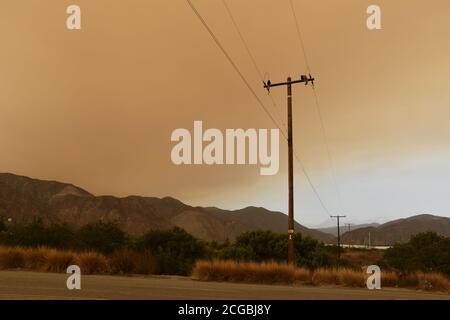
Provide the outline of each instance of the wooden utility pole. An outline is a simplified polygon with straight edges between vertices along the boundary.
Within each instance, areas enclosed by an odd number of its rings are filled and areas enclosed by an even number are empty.
[[[340,259],[341,252],[340,237],[340,218],[344,218],[347,216],[341,215],[338,215],[334,216],[330,216],[331,218],[335,218],[337,219],[338,237],[338,259]]]
[[[299,83],[305,83],[306,86],[310,81],[313,85],[315,80],[311,76],[301,75],[300,79],[292,81],[291,77],[288,77],[286,82],[272,84],[270,80],[266,83],[264,81],[264,87],[270,92],[270,87],[282,86],[287,85],[287,97],[288,119],[288,186],[289,190],[288,217],[288,264],[295,264],[295,257],[294,238],[295,234],[294,221],[294,193],[293,189],[294,185],[293,174],[293,140],[292,117],[292,84]]]

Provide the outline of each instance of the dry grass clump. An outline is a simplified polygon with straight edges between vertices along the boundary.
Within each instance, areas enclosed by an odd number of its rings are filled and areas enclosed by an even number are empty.
[[[197,262],[193,268],[192,277],[196,279],[208,281],[227,281],[240,282],[263,283],[294,283],[297,281],[301,283],[317,285],[345,285],[359,287],[365,287],[366,275],[361,271],[357,271],[349,269],[332,269],[320,268],[313,271],[303,268],[297,268],[293,266],[273,262],[267,263],[241,262],[216,260],[210,261],[201,260]]]
[[[112,273],[124,274],[128,274],[133,273],[137,266],[138,254],[135,252],[127,249],[123,249],[115,252],[109,258],[110,269]]]
[[[365,273],[361,270],[355,270],[345,268],[337,270],[340,280],[340,284],[347,286],[354,287],[366,287],[366,282],[369,275]]]
[[[39,270],[43,269],[43,268],[46,263],[46,253],[51,249],[44,247],[40,247],[38,248],[31,248],[25,249],[25,267],[26,269],[35,270]]]
[[[370,275],[365,272],[365,270],[358,270],[346,268],[334,268],[330,269],[324,268],[319,268],[312,272],[312,279],[311,283],[314,285],[341,285],[351,287],[358,287],[365,288],[367,280]],[[382,273],[382,285],[388,286],[392,286],[397,285],[398,279],[394,273],[387,272],[389,273]],[[384,276],[387,275],[387,281],[386,283]]]
[[[303,268],[295,268],[295,280],[300,282],[308,284],[311,283],[312,273],[310,270]]]
[[[358,287],[365,288],[367,279],[370,275],[363,270],[356,270],[345,268],[320,268],[313,271],[302,268],[296,268],[292,266],[273,262],[267,263],[238,262],[228,260],[224,261],[220,260],[207,261],[203,260],[197,262],[193,268],[192,277],[195,279],[207,281],[224,281],[258,283],[294,283],[297,281],[301,283],[315,285],[339,285],[351,287]],[[437,273],[414,273],[399,275],[393,272],[388,271],[381,273],[381,283],[382,287],[399,287],[450,292],[450,280],[441,274]]]
[[[1,246],[0,249],[0,268],[3,269],[10,269],[21,268],[25,267],[25,249],[18,247],[7,247]]]
[[[241,262],[217,260],[209,261],[202,260],[197,262],[194,267],[192,274],[193,278],[201,280],[214,281],[250,282],[251,283],[293,283],[295,280],[295,268],[286,264],[282,264],[273,262],[265,263]]]
[[[341,282],[341,278],[339,274],[339,270],[337,269],[333,269],[319,268],[315,270],[314,271],[312,275],[311,282],[314,285],[331,284],[335,285],[339,285]]]
[[[142,252],[138,254],[136,266],[134,273],[141,274],[153,274],[156,272],[157,268],[157,262],[153,255],[147,252]]]
[[[150,253],[146,252],[137,252],[132,250],[126,249],[122,249],[112,254],[109,258],[109,262],[110,268],[112,273],[125,274],[151,274],[155,273],[157,264],[155,259]]]
[[[67,250],[58,250],[45,247],[29,248],[0,246],[0,269],[18,269],[22,268],[39,271],[65,273],[68,266],[75,264],[80,267],[82,274],[104,274],[108,273],[125,274],[152,274],[156,272],[157,261],[149,252],[140,252],[127,249],[120,250],[107,257],[97,252],[75,252]],[[313,271],[303,268],[297,268],[291,265],[273,262],[258,263],[252,262],[239,262],[228,260],[201,260],[196,262],[192,272],[192,278],[200,280],[274,284],[276,283],[291,284],[298,283],[316,285],[340,285],[352,287],[365,287],[369,275],[363,270],[356,270],[345,268],[320,268]],[[450,292],[450,280],[440,273],[408,273],[402,274],[384,270],[381,274],[381,287],[398,287]]]
[[[401,287],[405,287],[414,288],[418,287],[419,283],[419,279],[417,273],[405,273],[403,274],[399,274],[398,277],[398,286]]]
[[[0,269],[15,269],[24,268],[30,270],[60,273],[65,273],[68,266],[75,264],[80,267],[82,274],[103,274],[108,273],[131,274],[153,274],[156,269],[157,263],[154,257],[150,253],[144,252],[138,252],[126,249],[118,251],[108,257],[96,252],[91,251],[87,252],[76,252],[68,250],[59,250],[46,247],[30,248],[0,246]]]
[[[103,255],[92,251],[87,252],[82,252],[77,254],[75,260],[75,264],[79,266],[82,274],[100,274],[109,272],[109,267],[107,258]]]
[[[388,271],[383,271],[385,272],[381,272],[381,286],[384,287],[384,286],[389,287],[398,287],[399,285],[399,277],[396,273]]]
[[[427,290],[434,290],[439,291],[450,292],[450,280],[441,274],[439,273],[417,273],[418,284],[418,288],[420,289]]]
[[[65,272],[70,265],[75,264],[75,260],[76,256],[74,252],[70,251],[64,251],[53,249],[47,249],[45,252],[45,262],[42,267],[41,271],[50,272],[60,273]]]

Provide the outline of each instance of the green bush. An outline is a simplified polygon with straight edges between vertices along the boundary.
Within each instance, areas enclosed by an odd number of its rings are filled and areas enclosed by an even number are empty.
[[[7,230],[6,223],[5,225],[4,218],[2,217],[0,217],[0,232],[3,232]]]
[[[41,219],[36,219],[32,222],[27,224],[16,224],[6,229],[6,231],[2,231],[1,243],[11,245],[27,247],[49,246],[55,248],[69,248],[73,245],[74,237],[74,233],[71,228],[65,225],[54,224],[47,226],[45,226]]]
[[[285,262],[287,257],[287,235],[276,233],[269,231],[253,231],[246,232],[237,237],[235,243],[226,247],[218,254],[218,258],[223,259],[230,259],[240,261],[246,261],[263,262],[268,261]],[[333,258],[332,252],[321,243],[308,237],[304,237],[299,233],[294,237],[295,247],[295,256],[297,265],[311,269],[335,265],[337,260]]]
[[[137,243],[137,247],[141,252],[146,251],[150,252],[157,262],[156,272],[160,274],[169,274],[186,275],[190,274],[194,263],[197,259],[205,257],[206,253],[206,247],[204,243],[196,239],[181,228],[176,227],[170,230],[153,230],[148,232],[141,237]]]
[[[450,237],[447,238],[440,236],[433,232],[427,232],[425,233],[421,233],[411,237],[410,241],[406,243],[393,245],[395,246],[387,250],[382,261],[384,265],[402,272],[407,272],[419,270],[425,272],[440,272],[450,277]]]
[[[45,240],[42,245],[55,248],[62,249],[68,249],[73,247],[75,242],[75,233],[72,228],[71,228],[66,225],[52,224],[45,229]]]
[[[237,237],[235,243],[224,249],[220,257],[224,259],[231,259],[239,261],[249,261],[260,262],[272,260],[277,261],[282,261],[286,259],[287,245],[287,240],[285,235],[281,234],[277,234],[270,231],[254,231],[252,232],[246,232]]]
[[[110,254],[117,250],[122,248],[126,244],[127,238],[125,233],[116,222],[98,222],[96,223],[88,224],[80,228],[76,234],[77,244],[78,248],[86,251],[91,250],[106,254]]]

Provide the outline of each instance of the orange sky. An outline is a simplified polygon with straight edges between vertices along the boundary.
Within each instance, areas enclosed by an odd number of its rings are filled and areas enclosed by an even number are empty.
[[[174,166],[170,160],[170,133],[177,128],[192,128],[193,120],[202,120],[205,127],[230,128],[273,128],[272,124],[183,0],[128,0],[65,1],[37,0],[2,0],[0,4],[0,151],[0,171],[74,183],[96,194],[165,196],[170,195],[190,204],[236,208],[253,205],[285,211],[287,205],[286,146],[281,142],[280,172],[275,176],[259,176],[259,166]],[[421,213],[450,216],[450,153],[449,149],[450,129],[450,45],[449,2],[445,0],[380,0],[383,31],[369,31],[366,27],[366,7],[375,2],[365,0],[317,1],[295,0],[310,66],[314,75],[341,198],[340,204],[331,177],[331,171],[311,88],[297,85],[294,90],[294,144],[331,214],[344,213],[353,221],[400,217]],[[226,0],[260,67],[274,81],[283,81],[288,76],[297,77],[307,69],[299,47],[288,0]],[[220,0],[192,0],[267,106],[273,108]],[[315,224],[328,218],[298,169],[296,177],[296,217],[300,223]],[[67,5],[76,3],[82,8],[82,31],[68,31],[65,26]],[[272,95],[285,117],[285,89],[273,89]]]

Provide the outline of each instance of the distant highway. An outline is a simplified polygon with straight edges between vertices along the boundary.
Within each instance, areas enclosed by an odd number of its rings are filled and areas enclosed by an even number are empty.
[[[194,281],[188,278],[178,277],[137,277],[109,276],[82,276],[81,285],[81,290],[67,290],[66,285],[67,274],[42,273],[19,271],[0,271],[0,299],[278,299],[282,300],[297,299],[429,299],[443,299],[450,300],[450,294],[433,293],[410,290],[392,289],[385,289],[373,291],[366,289],[360,289],[332,287],[292,286],[274,285],[262,285],[227,283],[207,282]]]

